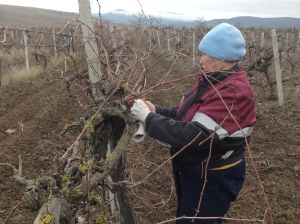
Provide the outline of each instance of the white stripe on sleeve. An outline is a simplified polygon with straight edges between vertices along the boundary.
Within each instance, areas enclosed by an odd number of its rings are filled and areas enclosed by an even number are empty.
[[[230,135],[227,130],[226,130],[223,128],[211,118],[205,114],[200,112],[197,112],[194,116],[192,120],[193,121],[195,121],[199,123],[205,127],[209,130],[214,131],[216,131],[216,133],[220,139],[224,139],[226,137],[246,137],[250,136],[253,130],[253,127],[246,127],[242,129],[237,131]]]

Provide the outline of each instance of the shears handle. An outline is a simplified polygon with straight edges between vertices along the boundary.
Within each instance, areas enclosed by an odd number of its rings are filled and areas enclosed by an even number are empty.
[[[126,101],[131,102],[133,102],[136,98],[137,100],[137,96],[135,95],[129,95],[131,96],[127,96],[125,99]],[[145,98],[139,98],[144,101],[145,101]]]

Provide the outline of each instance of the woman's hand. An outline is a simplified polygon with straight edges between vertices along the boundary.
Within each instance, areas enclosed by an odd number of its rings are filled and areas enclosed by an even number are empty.
[[[149,108],[151,112],[156,112],[156,109],[154,104],[149,101],[144,101],[145,103]]]
[[[140,99],[136,99],[138,100],[135,100],[133,105],[130,109],[131,113],[133,114],[135,118],[143,123],[145,122],[146,118],[151,111],[147,104],[142,100]]]

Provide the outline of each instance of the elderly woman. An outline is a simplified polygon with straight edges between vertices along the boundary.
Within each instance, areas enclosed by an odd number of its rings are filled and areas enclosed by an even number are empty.
[[[246,53],[244,39],[240,31],[235,27],[226,23],[222,23],[212,29],[204,36],[199,45],[199,49],[203,56],[200,58],[201,72],[191,91],[186,95],[178,107],[169,109],[157,106],[148,101],[136,100],[131,110],[132,114],[140,121],[144,123],[146,131],[150,137],[160,140],[171,145],[172,164],[177,196],[177,224],[194,223],[203,224],[210,223],[222,223],[222,218],[229,210],[231,202],[235,200],[243,184],[246,169],[244,155],[246,143],[250,136],[256,122],[255,105],[253,94],[246,72],[239,67],[238,63]],[[197,217],[193,221],[190,217]],[[206,218],[208,217],[220,217],[218,218]]]

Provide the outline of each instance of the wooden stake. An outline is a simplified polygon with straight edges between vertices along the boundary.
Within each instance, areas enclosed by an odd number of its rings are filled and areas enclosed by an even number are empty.
[[[157,38],[159,49],[161,46],[159,33],[159,30],[156,30]]]
[[[24,46],[26,47],[24,47],[25,53],[25,60],[26,70],[29,70],[30,68],[29,64],[29,60],[28,45],[28,39],[27,35],[25,31],[23,31]]]
[[[92,90],[93,96],[95,100],[99,100],[102,96],[103,94],[101,93],[99,88],[97,87],[99,82],[103,76],[101,69],[101,66],[100,61],[98,55],[98,50],[96,41],[95,37],[94,26],[92,22],[92,18],[90,4],[89,0],[78,0],[79,8],[80,19],[82,23],[83,40],[87,57],[89,76],[92,86]]]
[[[264,32],[262,32],[261,35],[261,48],[265,47],[264,46]]]
[[[170,32],[168,28],[167,33],[167,48],[170,53]]]
[[[54,58],[57,59],[57,51],[56,42],[55,29],[53,29],[52,32],[53,41],[54,51]]]
[[[196,42],[195,38],[196,40],[195,30],[193,33],[193,40],[192,47],[193,51],[192,49],[193,59],[193,64],[195,67],[196,53],[195,40]]]
[[[276,31],[275,29],[272,29],[271,33],[272,35],[272,41],[274,57],[275,62],[276,76],[277,88],[278,96],[279,106],[281,106],[284,104],[283,91],[282,86],[281,71],[279,57],[278,49],[278,45]]]

